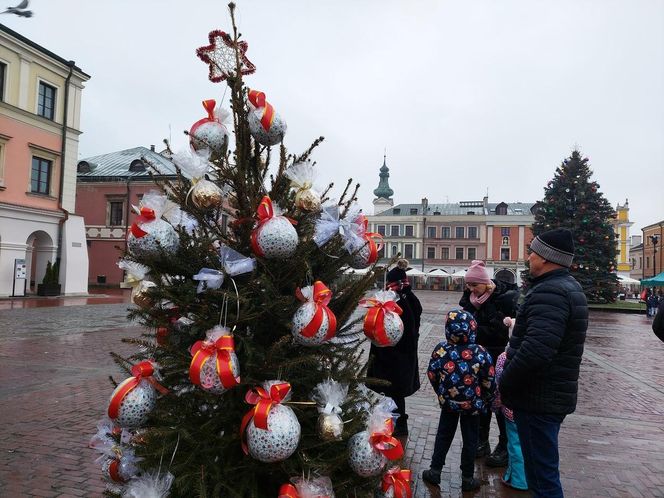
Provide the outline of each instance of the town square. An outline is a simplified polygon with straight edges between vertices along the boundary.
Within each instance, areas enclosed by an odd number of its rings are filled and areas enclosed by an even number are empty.
[[[172,1],[104,2],[21,0],[0,12],[0,359],[0,496],[153,498],[206,497],[278,498],[573,497],[664,497],[664,376],[660,367],[664,344],[664,148],[664,5],[654,1],[456,2],[245,0],[187,5]]]

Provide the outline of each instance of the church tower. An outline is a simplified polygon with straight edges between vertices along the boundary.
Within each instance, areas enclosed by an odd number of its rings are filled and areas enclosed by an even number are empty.
[[[378,187],[373,192],[376,197],[373,201],[374,207],[374,215],[378,214],[385,211],[394,205],[392,197],[394,192],[389,185],[389,169],[386,165],[386,156],[384,156],[384,161],[383,165],[380,169],[380,178]]]

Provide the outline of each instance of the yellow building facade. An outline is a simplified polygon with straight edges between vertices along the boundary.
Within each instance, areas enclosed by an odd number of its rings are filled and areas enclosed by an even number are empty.
[[[629,219],[629,205],[627,199],[623,205],[618,204],[616,208],[617,216],[613,222],[616,244],[616,269],[618,274],[629,277],[631,268],[630,263],[630,228],[633,224]]]

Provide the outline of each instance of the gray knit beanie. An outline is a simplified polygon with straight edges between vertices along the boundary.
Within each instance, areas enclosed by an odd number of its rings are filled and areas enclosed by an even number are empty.
[[[572,232],[565,228],[557,228],[542,233],[534,238],[530,245],[530,249],[537,254],[548,261],[567,267],[571,266],[574,255],[574,245]]]

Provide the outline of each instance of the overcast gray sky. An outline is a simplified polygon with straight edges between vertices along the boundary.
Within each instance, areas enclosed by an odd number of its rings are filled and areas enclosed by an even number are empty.
[[[321,185],[333,180],[341,187],[349,176],[361,183],[360,202],[369,213],[385,147],[395,203],[417,202],[426,195],[431,203],[481,199],[488,189],[490,202],[539,200],[555,169],[577,144],[590,159],[596,182],[613,207],[629,198],[633,234],[640,234],[640,227],[664,219],[664,2],[660,0],[504,0],[442,1],[338,0],[334,1],[238,0],[237,19],[257,72],[245,78],[248,86],[261,90],[288,123],[287,148],[299,154],[320,134],[327,138],[315,155]],[[207,81],[207,67],[194,54],[196,48],[206,44],[210,29],[231,29],[225,1],[112,0],[32,0],[33,19],[2,15],[0,22],[67,59],[72,59],[93,78],[85,85],[82,114],[81,158],[138,146],[159,145],[170,133],[176,151],[187,143],[181,132],[205,114],[200,101],[209,98],[221,99],[227,86]]]

